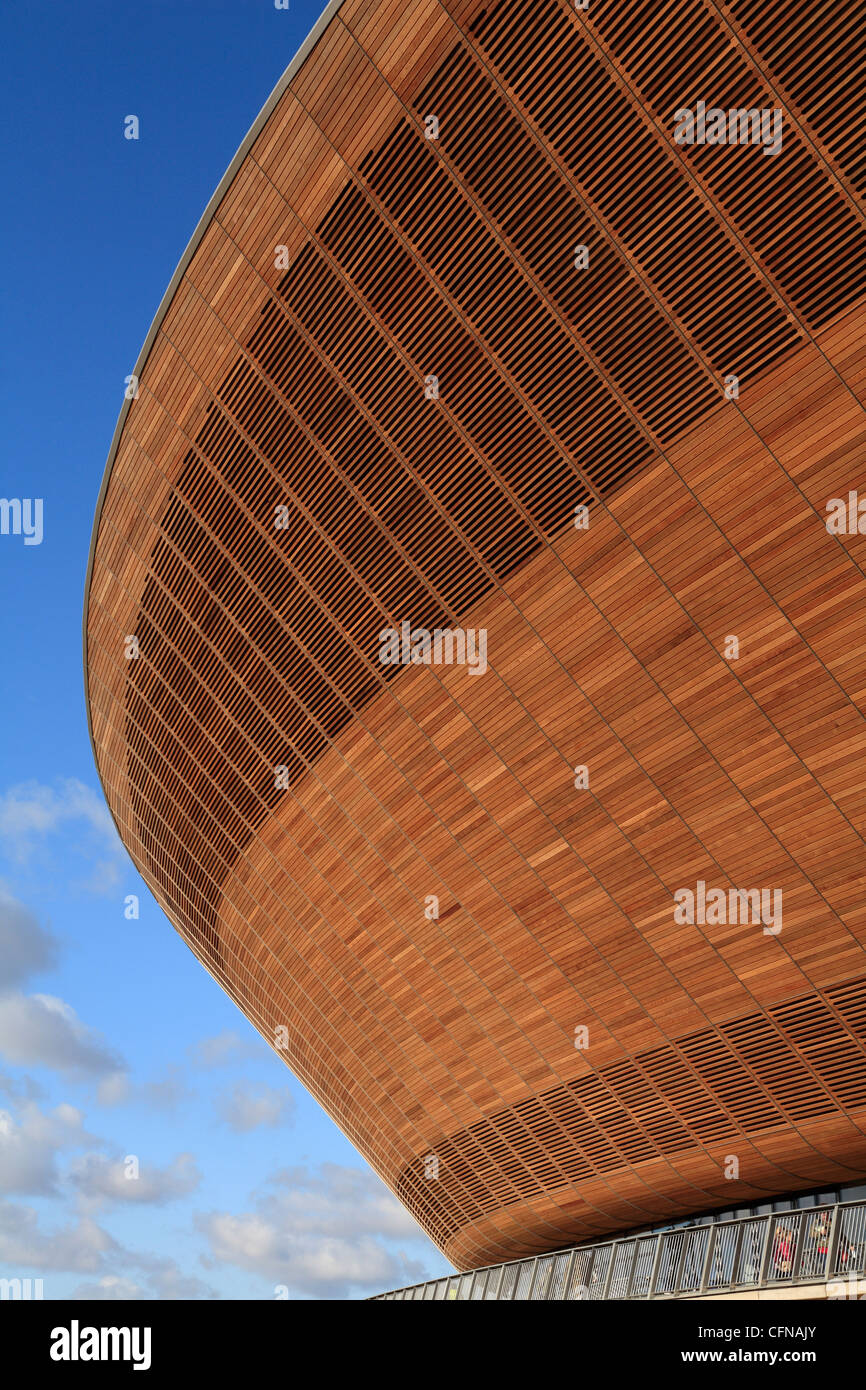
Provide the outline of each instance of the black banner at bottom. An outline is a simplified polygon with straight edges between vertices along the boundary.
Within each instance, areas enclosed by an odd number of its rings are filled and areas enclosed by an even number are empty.
[[[474,1303],[412,1312],[386,1302],[117,1302],[113,1303],[0,1301],[0,1316],[8,1362],[51,1377],[135,1376],[202,1375],[298,1374],[300,1357],[321,1359],[319,1374],[332,1378],[344,1366],[353,1378],[381,1377],[387,1364],[387,1381],[417,1376],[420,1365],[430,1378],[454,1377],[456,1352],[462,1380],[469,1361],[487,1374],[502,1358],[512,1380],[519,1374],[510,1360],[516,1347],[524,1364],[538,1359],[537,1373],[551,1374],[550,1353],[575,1361],[574,1370],[582,1378],[600,1358],[610,1375],[701,1377],[707,1369],[760,1368],[776,1377],[792,1370],[849,1378],[855,1367],[859,1381],[864,1328],[859,1298],[788,1297],[769,1299],[672,1300],[507,1304],[508,1322],[499,1322],[506,1305]]]

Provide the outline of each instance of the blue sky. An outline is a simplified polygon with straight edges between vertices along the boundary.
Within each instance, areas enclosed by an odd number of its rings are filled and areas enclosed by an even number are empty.
[[[141,881],[113,831],[95,771],[87,734],[81,668],[81,616],[84,578],[95,502],[124,387],[163,292],[210,196],[265,99],[324,6],[295,0],[287,13],[268,0],[146,0],[129,7],[112,0],[43,5],[31,1],[4,12],[4,141],[6,205],[0,228],[4,273],[3,349],[0,367],[5,450],[0,496],[44,499],[43,543],[26,546],[21,535],[0,538],[0,1277],[42,1277],[45,1298],[188,1297],[272,1298],[279,1284],[293,1297],[354,1297],[445,1271],[449,1266],[185,947]],[[140,116],[140,140],[122,138],[127,114]],[[140,896],[140,919],[126,919],[123,902],[130,893]],[[138,1180],[124,1177],[125,1159],[138,1160]]]

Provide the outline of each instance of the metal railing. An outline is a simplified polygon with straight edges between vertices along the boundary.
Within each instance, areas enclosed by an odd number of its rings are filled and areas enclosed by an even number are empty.
[[[866,1272],[866,1202],[852,1202],[773,1213],[626,1237],[476,1269],[377,1295],[377,1300],[591,1300],[687,1297],[800,1283],[836,1282],[842,1291],[835,1296],[844,1297],[844,1281]]]

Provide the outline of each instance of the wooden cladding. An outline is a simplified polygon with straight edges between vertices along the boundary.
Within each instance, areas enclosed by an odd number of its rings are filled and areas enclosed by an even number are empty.
[[[585,14],[558,0],[343,1],[257,131],[206,226],[160,321],[111,459],[97,527],[86,611],[88,700],[99,772],[124,841],[170,919],[220,982],[454,1260],[469,1265],[568,1244],[581,1237],[866,1172],[866,903],[863,896],[866,536],[827,531],[826,502],[865,487],[866,301],[858,10],[834,5],[820,25],[802,3],[770,16],[758,5],[594,3]],[[701,880],[720,886],[762,885],[785,896],[784,928],[674,921],[674,893]],[[484,628],[490,670],[380,663],[382,629]],[[706,107],[783,111],[782,145],[673,143],[677,111]],[[722,1176],[727,1154],[741,1158],[738,1181]],[[837,59],[852,68],[844,90],[833,78]]]
[[[397,1191],[407,1206],[444,1246],[465,1222],[465,1193],[473,1194],[473,1218],[478,1223],[507,1202],[581,1184],[582,1180],[692,1149],[697,1139],[709,1145],[725,1144],[741,1129],[769,1131],[863,1105],[866,1069],[862,1060],[851,1066],[851,1033],[866,1040],[866,981],[861,979],[827,991],[832,1009],[816,995],[792,1000],[765,1015],[752,1015],[677,1040],[677,1049],[661,1048],[529,1099],[452,1135],[439,1137],[430,1147],[438,1159],[436,1183],[428,1181],[422,1155],[402,1173]],[[807,1055],[817,1074],[813,1080],[801,1062]],[[510,1132],[516,1153],[512,1158],[505,1141]],[[683,1057],[693,1073],[684,1075]],[[768,1019],[781,1025],[777,1033]]]

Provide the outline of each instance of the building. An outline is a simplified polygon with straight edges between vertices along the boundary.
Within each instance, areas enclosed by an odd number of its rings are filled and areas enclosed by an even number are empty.
[[[856,8],[840,4],[818,24],[804,0],[771,10],[753,0],[575,6],[563,0],[333,0],[243,142],[177,269],[130,380],[99,499],[86,589],[85,668],[94,753],[111,811],[136,864],[185,941],[460,1270],[794,1193],[846,1186],[866,1176],[866,907],[864,895],[866,612],[866,246]]]

